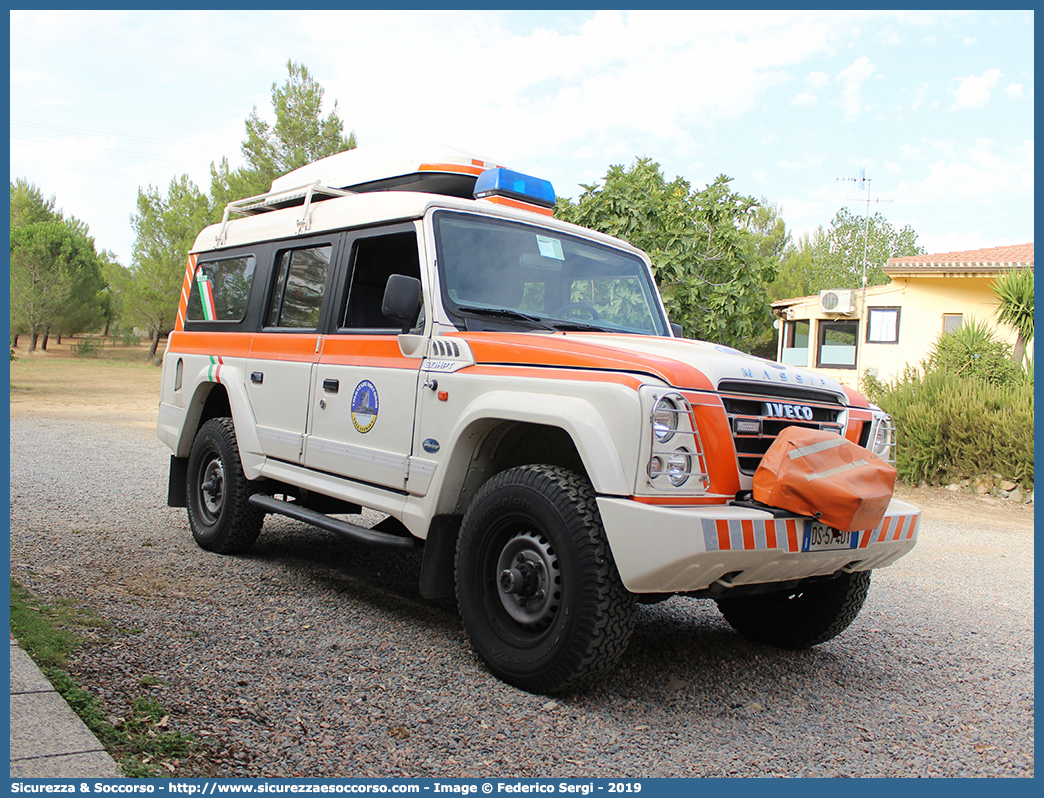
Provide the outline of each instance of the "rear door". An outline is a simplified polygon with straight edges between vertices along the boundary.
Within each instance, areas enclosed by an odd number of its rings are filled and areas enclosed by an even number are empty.
[[[421,254],[414,224],[402,224],[348,234],[345,244],[347,265],[338,278],[342,283],[337,311],[315,367],[309,411],[311,419],[305,445],[304,462],[308,467],[379,486],[401,490],[405,488],[408,458],[411,454],[420,359],[403,357],[398,344],[399,326],[383,315],[380,309],[388,276],[400,273],[420,279]]]
[[[326,301],[338,256],[342,234],[331,234],[277,245],[262,323],[263,331],[253,337],[247,368],[247,391],[255,417],[257,433],[262,450],[267,456],[294,463],[301,463],[312,387],[312,373],[321,348],[323,321],[331,312],[332,302]]]

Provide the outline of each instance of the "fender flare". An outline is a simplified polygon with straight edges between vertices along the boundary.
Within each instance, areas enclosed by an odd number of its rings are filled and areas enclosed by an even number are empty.
[[[195,390],[186,410],[185,422],[182,428],[182,435],[177,447],[177,457],[188,457],[198,428],[204,405],[215,385],[221,385],[225,390],[231,409],[241,461],[248,480],[261,477],[260,469],[265,460],[256,431],[256,423],[246,391],[244,373],[240,368],[226,363],[222,366],[219,379],[211,379],[207,368],[202,368],[196,376]]]
[[[442,481],[437,487],[440,509],[456,503],[456,494],[452,487],[460,484],[469,465],[475,435],[495,421],[512,421],[560,428],[571,437],[596,492],[603,495],[630,495],[633,491],[633,476],[622,461],[608,426],[595,405],[583,398],[543,393],[521,393],[513,391],[491,391],[478,397],[460,415],[451,435],[451,452],[441,472]],[[448,485],[453,496],[444,495]]]

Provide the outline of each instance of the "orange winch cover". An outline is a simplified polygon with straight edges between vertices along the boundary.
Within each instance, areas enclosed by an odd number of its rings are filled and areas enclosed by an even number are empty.
[[[894,491],[896,469],[870,451],[832,432],[789,426],[781,433],[768,449],[754,475],[753,498],[758,502],[805,516],[816,517],[833,528],[843,531],[873,529],[880,524]]]

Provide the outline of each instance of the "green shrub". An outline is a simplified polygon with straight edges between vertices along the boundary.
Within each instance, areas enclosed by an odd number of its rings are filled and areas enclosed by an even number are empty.
[[[96,358],[100,356],[102,349],[102,342],[89,335],[86,338],[72,345],[71,350],[72,354],[76,357],[83,358]]]
[[[892,384],[867,377],[863,386],[869,398],[894,417],[898,439],[896,463],[900,479],[915,485],[923,480],[931,484],[946,484],[973,477],[998,473],[1029,488],[1034,482],[1034,399],[1032,383],[1025,378],[1001,384],[940,369],[921,374],[918,370],[909,368]]]
[[[997,337],[993,329],[985,322],[969,318],[966,323],[957,329],[939,336],[923,365],[926,372],[947,371],[964,378],[978,378],[994,384],[1006,385],[1026,379],[1026,374],[1019,363],[1012,360],[1008,345]]]
[[[124,346],[139,346],[142,337],[134,332],[133,328],[129,328],[122,333],[122,342]]]

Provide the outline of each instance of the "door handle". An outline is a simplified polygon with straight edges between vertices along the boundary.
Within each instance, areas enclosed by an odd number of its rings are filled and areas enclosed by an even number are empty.
[[[339,389],[339,379],[324,379],[323,384],[323,389],[328,392],[337,393]]]
[[[263,383],[263,372],[251,372],[250,378],[252,383],[261,384]]]

